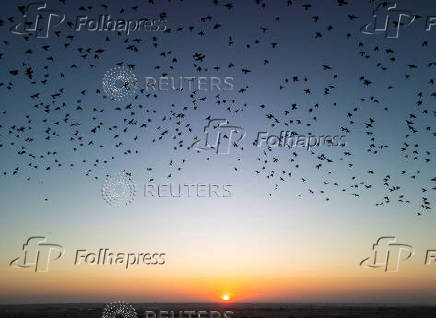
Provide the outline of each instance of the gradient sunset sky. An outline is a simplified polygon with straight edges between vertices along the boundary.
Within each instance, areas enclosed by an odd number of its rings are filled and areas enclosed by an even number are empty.
[[[436,176],[435,161],[406,159],[400,150],[408,130],[404,122],[416,109],[417,94],[424,90],[423,105],[434,111],[434,97],[429,96],[434,88],[427,83],[436,73],[426,65],[434,59],[436,30],[425,33],[425,17],[402,31],[398,39],[360,33],[360,27],[370,22],[375,4],[357,0],[348,0],[349,5],[338,7],[335,1],[295,1],[291,7],[284,1],[266,2],[265,9],[251,0],[235,1],[232,9],[206,1],[157,1],[153,4],[143,3],[134,11],[135,1],[111,2],[106,11],[100,5],[108,2],[89,1],[92,9],[80,10],[81,3],[69,1],[65,4],[49,0],[48,7],[66,13],[67,21],[74,21],[77,16],[107,14],[128,19],[165,14],[171,33],[144,32],[119,36],[102,32],[75,32],[65,24],[56,27],[63,33],[59,38],[53,34],[47,39],[25,39],[8,31],[22,17],[16,6],[28,3],[9,1],[3,4],[0,48],[1,118],[0,237],[0,303],[106,302],[116,300],[132,302],[216,302],[226,295],[234,302],[349,302],[434,304],[436,297],[436,264],[425,265],[426,250],[436,250],[434,211],[417,217],[423,187],[436,186],[428,181]],[[196,76],[192,56],[196,51],[206,55],[207,76],[234,77],[235,90],[219,92],[222,99],[233,100],[242,111],[229,113],[225,107],[216,103],[216,92],[201,92],[198,97],[208,97],[193,111],[190,92],[159,92],[158,97],[116,102],[93,92],[102,88],[102,75],[118,63],[136,64],[134,71],[140,86],[145,76],[160,76],[163,71],[176,76]],[[284,170],[293,177],[274,191],[277,180],[255,172],[262,168],[263,150],[252,145],[259,130],[277,134],[290,128],[284,125],[285,117],[273,128],[265,113],[283,114],[294,102],[300,107],[291,118],[308,122],[317,115],[316,125],[297,127],[301,134],[342,135],[341,127],[349,126],[345,114],[357,106],[360,110],[353,119],[360,124],[346,138],[347,148],[319,147],[317,154],[324,153],[335,162],[330,168],[315,169],[313,156],[303,149],[298,149],[300,167],[290,161],[292,150],[278,147],[271,156],[280,159],[274,168],[279,175]],[[224,118],[247,131],[242,149],[233,149],[230,155],[203,154],[185,148],[201,135],[208,118]],[[166,253],[164,266],[137,265],[126,270],[122,265],[73,265],[77,249],[97,252],[101,247],[124,253],[155,252]],[[30,269],[18,269],[8,264],[21,254],[22,246],[30,236],[47,236],[48,242],[63,245],[66,255],[50,264],[48,273],[36,273]],[[151,177],[154,183],[193,184],[231,184],[232,197],[227,198],[144,198],[144,185]],[[388,273],[361,267],[359,262],[373,255],[372,246],[381,236],[396,236],[398,243],[413,245],[416,254],[410,259],[401,263],[399,272]],[[123,170],[129,171],[136,185],[136,198],[129,206],[111,207],[102,199],[101,190],[106,174],[116,174]],[[411,137],[410,145],[419,144],[423,152],[436,153],[436,141],[424,130],[436,122],[428,116],[414,119],[419,132]],[[114,109],[132,104],[139,123],[151,119],[146,131],[133,126],[115,142],[109,127],[124,124],[123,119],[131,110],[121,113]],[[161,120],[165,116],[183,111],[183,106],[190,106],[182,123],[190,123],[194,134],[185,136],[184,147],[175,151],[176,142],[171,139],[177,118]],[[382,207],[375,206],[386,194],[383,179],[387,174],[410,199],[412,204],[392,203]],[[398,1],[399,6],[424,17],[436,14],[436,4],[430,1]],[[375,117],[377,144],[390,145],[378,155],[368,155],[368,139],[363,123]],[[74,152],[69,138],[76,128],[62,124],[65,114],[70,112],[73,123],[78,121],[85,146]],[[12,126],[28,125],[26,115],[32,118],[32,130],[23,134],[36,140],[30,145],[10,132]],[[38,169],[28,167],[29,159],[17,153],[24,144],[29,153],[46,154]],[[359,199],[351,195],[352,178],[374,184],[370,191],[362,191]],[[44,119],[51,123],[59,121],[58,135],[47,142]],[[33,85],[23,72],[30,64],[35,78],[39,82],[49,73],[49,83]],[[383,51],[389,48],[395,51],[396,64],[389,64],[388,56],[372,51],[377,46]],[[80,57],[88,48],[105,50],[99,59]],[[65,103],[65,109],[48,113],[34,106],[40,102],[53,108]],[[299,76],[300,82],[289,88],[281,90],[284,79]],[[142,39],[139,52],[125,50],[137,38]],[[97,135],[90,131],[99,120],[105,123]],[[63,95],[54,102],[50,95],[64,87]],[[171,129],[169,136],[154,142],[165,128]],[[372,86],[363,87],[360,76],[373,80]],[[313,115],[306,110],[317,103],[322,106]],[[326,85],[335,85],[330,95],[323,95]],[[389,68],[385,73],[376,66],[378,60]],[[343,160],[344,151],[352,151],[352,159]],[[434,205],[435,191],[426,194]],[[42,94],[36,101],[28,97],[38,92]],[[359,51],[366,51],[372,58],[364,59]],[[20,69],[19,75],[11,78],[12,69]],[[74,34],[74,41],[65,41],[67,34]],[[234,40],[233,47],[227,47],[229,35]],[[420,65],[417,71],[408,69],[410,64]],[[310,96],[303,92],[308,86],[314,91]],[[301,6],[312,2],[312,8],[307,11]],[[330,65],[333,70],[325,72],[321,65]],[[85,109],[81,112],[74,111],[78,103]],[[213,16],[212,22],[201,22],[207,16]],[[252,71],[245,76],[240,68],[247,68]],[[369,102],[373,96],[380,100],[379,104]],[[319,30],[325,35],[319,39],[314,37]],[[47,61],[47,56],[54,56],[55,63]],[[419,170],[416,180],[408,177]],[[368,175],[367,170],[376,170],[375,176]],[[321,19],[315,24],[312,17],[318,15]],[[49,53],[40,48],[50,44]],[[237,92],[248,85],[247,93]],[[308,188],[316,190],[316,196],[309,193]],[[347,15],[359,17],[352,22]],[[18,165],[19,174],[11,174]],[[13,89],[5,88],[11,80]],[[31,47],[33,54],[24,53]]]

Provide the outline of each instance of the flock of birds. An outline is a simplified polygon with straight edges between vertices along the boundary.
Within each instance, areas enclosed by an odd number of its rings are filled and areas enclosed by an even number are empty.
[[[2,157],[14,157],[13,166],[3,166],[1,172],[5,177],[16,176],[31,181],[37,170],[41,173],[64,168],[77,169],[93,179],[100,180],[103,176],[97,172],[106,169],[117,156],[131,156],[141,154],[139,144],[144,140],[167,145],[169,163],[168,180],[183,170],[186,160],[175,155],[179,151],[196,152],[191,148],[192,142],[201,138],[201,131],[205,123],[216,116],[213,111],[217,107],[231,118],[238,115],[262,117],[271,129],[301,131],[316,128],[330,110],[342,114],[335,129],[351,140],[355,134],[361,134],[366,142],[366,157],[383,157],[387,151],[398,153],[397,159],[409,167],[384,173],[378,166],[364,172],[353,161],[355,150],[351,141],[346,147],[332,149],[334,155],[323,149],[280,149],[268,147],[259,150],[253,141],[252,146],[258,153],[256,158],[257,166],[253,174],[271,181],[271,191],[266,192],[268,197],[291,182],[297,184],[302,191],[297,196],[316,195],[329,202],[338,191],[359,198],[364,192],[375,191],[380,198],[374,205],[385,206],[395,202],[409,204],[418,215],[431,211],[432,198],[436,193],[436,176],[423,174],[420,167],[433,165],[431,149],[415,140],[436,140],[436,109],[430,105],[436,96],[434,78],[429,77],[415,97],[416,105],[409,107],[399,122],[391,125],[404,127],[401,148],[383,142],[377,132],[378,112],[390,113],[393,109],[384,102],[384,96],[367,96],[367,88],[374,86],[377,80],[361,76],[355,79],[360,84],[356,106],[347,107],[339,102],[301,105],[291,100],[296,94],[311,101],[314,96],[321,101],[337,94],[342,82],[349,80],[335,66],[321,61],[315,78],[304,74],[285,74],[280,78],[271,79],[276,85],[277,92],[289,95],[290,104],[282,106],[262,104],[256,106],[246,98],[253,92],[252,85],[240,85],[230,92],[208,92],[179,90],[178,94],[187,100],[181,105],[178,98],[168,109],[155,106],[164,92],[149,91],[140,86],[130,99],[112,103],[100,86],[92,87],[85,85],[81,89],[57,87],[69,77],[79,76],[109,66],[103,62],[114,48],[127,54],[116,65],[135,71],[137,65],[126,61],[151,49],[157,54],[154,70],[164,76],[171,76],[186,57],[177,55],[178,48],[164,45],[166,37],[176,36],[193,38],[200,43],[213,43],[225,50],[247,50],[247,54],[258,55],[261,67],[267,68],[282,61],[264,55],[267,50],[280,50],[281,40],[267,36],[283,16],[269,16],[270,25],[252,25],[259,36],[251,42],[238,35],[239,30],[223,31],[226,23],[208,14],[187,25],[170,25],[171,17],[163,10],[158,16],[168,20],[168,27],[164,32],[126,34],[117,32],[95,35],[103,38],[103,43],[88,43],[84,47],[74,28],[73,17],[67,17],[66,25],[53,31],[52,38],[44,42],[34,38],[32,32],[21,37],[11,36],[0,43],[0,63],[2,67],[0,90],[3,94],[21,94],[20,84],[27,85],[33,92],[26,97],[28,102],[19,114],[4,105],[0,106],[0,152]],[[310,23],[321,30],[309,35],[313,41],[319,41],[335,31],[343,38],[345,48],[381,72],[404,72],[404,77],[393,76],[385,91],[394,91],[399,81],[415,79],[419,70],[436,68],[436,60],[419,61],[405,65],[395,50],[387,46],[389,42],[375,46],[366,43],[363,35],[340,31],[333,25],[322,25],[323,17],[311,13],[318,5],[317,1],[282,0],[289,10],[299,10]],[[189,61],[192,72],[199,75],[228,70],[241,77],[256,81],[256,68],[230,61],[224,65],[213,65],[207,53],[194,47]],[[237,2],[210,0],[210,9],[225,13],[243,5],[251,5],[268,13],[268,2],[260,0]],[[336,0],[331,3],[342,11],[346,20],[359,26],[367,22],[367,15],[362,19],[355,13],[346,12],[352,0]],[[105,2],[98,6],[78,5],[77,12],[91,14],[108,13],[112,3]],[[118,14],[137,13],[143,9],[158,5],[156,0],[119,9]],[[13,16],[0,19],[0,29],[3,35],[22,17]],[[232,150],[238,155],[250,150],[250,141],[243,140],[240,144],[233,143]],[[320,184],[298,172],[307,164],[321,180]],[[232,169],[238,173],[244,160],[242,154]],[[424,40],[416,50],[427,50],[431,40]],[[90,106],[86,99],[101,99],[100,106]],[[202,123],[194,119],[197,113],[208,112]],[[146,169],[149,181],[153,181],[152,168]],[[345,175],[346,181],[339,182],[338,174]],[[321,90],[314,83],[326,82]],[[69,65],[64,67],[65,59],[63,55],[68,56]],[[108,155],[102,150],[108,148],[114,154]],[[161,1],[168,4],[185,1]],[[61,7],[68,0],[58,0]],[[19,6],[17,12],[23,13],[24,7]],[[14,54],[24,58],[21,62]],[[209,153],[205,160],[213,159]],[[416,199],[414,193],[421,193]]]

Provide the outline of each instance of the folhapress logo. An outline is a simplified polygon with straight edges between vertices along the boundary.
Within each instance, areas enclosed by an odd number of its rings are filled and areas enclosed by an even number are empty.
[[[14,26],[10,29],[11,33],[21,35],[27,35],[34,34],[38,38],[48,38],[51,27],[54,27],[63,23],[65,19],[65,14],[59,11],[47,9],[47,3],[30,3],[23,11],[23,20],[19,23]]]
[[[246,131],[242,128],[237,126],[229,125],[229,121],[225,119],[209,119],[209,123],[204,127],[205,138],[204,139],[204,144],[200,146],[201,140],[197,140],[193,143],[191,147],[198,151],[213,151],[219,154],[229,154],[232,146],[237,147],[239,142],[245,137]],[[233,142],[232,140],[234,136],[237,136]]]
[[[385,2],[380,3],[373,12],[373,18],[372,22],[366,25],[361,28],[361,32],[364,34],[372,34],[383,33],[388,38],[398,38],[399,36],[400,27],[403,26],[407,27],[413,23],[417,16],[409,11],[397,9],[397,3],[384,1]]]
[[[64,254],[64,249],[61,245],[55,244],[47,243],[47,238],[43,236],[37,236],[33,237],[30,237],[24,245],[23,243],[23,252],[21,256],[11,261],[9,265],[19,268],[33,268],[35,272],[48,272],[48,267],[50,262],[60,259]]]
[[[408,260],[414,255],[415,249],[410,245],[397,243],[395,237],[387,237],[380,237],[377,241],[373,246],[373,256],[365,259],[360,263],[360,265],[367,268],[376,269],[382,269],[386,272],[398,272],[400,262]]]

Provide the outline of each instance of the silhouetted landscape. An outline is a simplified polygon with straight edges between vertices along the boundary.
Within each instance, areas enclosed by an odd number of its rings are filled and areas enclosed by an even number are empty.
[[[335,317],[390,318],[415,317],[419,318],[436,317],[436,307],[430,306],[375,305],[353,304],[339,304],[335,305],[317,304],[255,304],[189,303],[177,304],[159,303],[143,304],[132,304],[136,311],[139,318],[145,317],[145,311],[148,310],[156,311],[163,310],[175,312],[174,316],[179,317],[178,312],[192,310],[198,311],[202,310],[209,311],[215,310],[221,313],[225,311],[233,311],[233,318],[272,318]],[[42,317],[46,318],[57,317],[101,317],[106,304],[43,304],[39,305],[0,305],[0,316],[4,318],[29,318]],[[186,313],[183,317],[187,317]]]

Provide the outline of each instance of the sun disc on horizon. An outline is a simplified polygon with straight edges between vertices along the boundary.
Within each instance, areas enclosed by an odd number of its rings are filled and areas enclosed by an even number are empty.
[[[227,301],[231,300],[229,299],[231,298],[227,295],[223,295],[222,298],[222,300]]]

